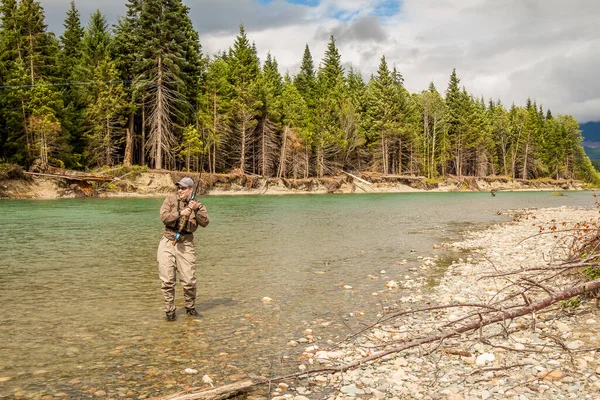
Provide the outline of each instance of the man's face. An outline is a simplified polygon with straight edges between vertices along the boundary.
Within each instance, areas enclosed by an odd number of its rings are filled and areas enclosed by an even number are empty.
[[[177,185],[178,194],[181,199],[184,199],[190,195],[192,191],[192,188],[179,185],[178,187]]]

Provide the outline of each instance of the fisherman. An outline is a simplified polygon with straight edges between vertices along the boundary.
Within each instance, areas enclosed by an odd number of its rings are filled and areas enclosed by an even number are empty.
[[[164,309],[167,321],[176,321],[175,293],[176,277],[178,275],[184,292],[186,314],[195,317],[201,317],[195,308],[196,290],[196,257],[193,238],[193,234],[199,226],[205,227],[209,224],[208,214],[206,208],[192,196],[194,192],[194,182],[190,177],[185,177],[176,183],[178,193],[167,196],[160,209],[160,219],[165,225],[157,253],[159,276],[162,282],[161,287],[165,302]],[[183,226],[179,226],[182,219],[188,222]],[[176,241],[178,230],[180,230],[180,235]]]

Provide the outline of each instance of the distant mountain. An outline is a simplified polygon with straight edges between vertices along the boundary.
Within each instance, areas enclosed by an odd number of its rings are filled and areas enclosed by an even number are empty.
[[[584,149],[586,153],[591,160],[600,160],[600,121],[591,121],[579,125],[584,139],[583,143]]]

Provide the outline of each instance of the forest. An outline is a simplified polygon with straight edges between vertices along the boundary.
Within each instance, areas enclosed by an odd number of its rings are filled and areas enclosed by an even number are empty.
[[[380,173],[386,175],[417,175],[432,179],[448,176],[502,176],[521,179],[578,179],[598,183],[598,175],[582,146],[578,121],[569,115],[554,114],[529,98],[521,105],[504,105],[500,100],[475,97],[462,86],[456,70],[449,71],[448,87],[441,93],[432,83],[418,94],[407,91],[401,71],[381,57],[378,70],[366,80],[356,68],[345,68],[334,37],[330,37],[325,53],[317,64],[307,44],[298,59],[302,66],[295,75],[280,72],[275,55],[269,54],[262,61],[242,24],[231,47],[217,54],[205,55],[183,0],[126,0],[127,12],[111,27],[100,10],[93,13],[84,27],[74,1],[64,15],[64,32],[59,38],[47,28],[43,7],[36,0],[0,0],[0,162],[17,164],[26,168],[51,166],[81,170],[96,170],[117,165],[140,165],[155,169],[220,173],[235,171],[267,177],[292,178],[323,177],[345,171]]]

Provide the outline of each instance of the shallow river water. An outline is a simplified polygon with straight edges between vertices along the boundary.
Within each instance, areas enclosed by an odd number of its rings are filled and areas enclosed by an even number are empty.
[[[161,198],[85,199],[30,201],[0,201],[0,398],[90,398],[103,396],[117,398],[147,398],[167,395],[189,386],[203,386],[202,377],[207,374],[219,385],[256,375],[273,376],[296,370],[295,355],[300,351],[285,344],[305,336],[304,329],[312,329],[316,344],[339,340],[366,322],[373,320],[384,304],[407,292],[385,292],[385,280],[402,278],[420,264],[418,257],[435,255],[434,244],[459,238],[462,231],[508,220],[506,209],[568,205],[594,207],[592,192],[567,192],[565,197],[547,192],[499,192],[494,198],[488,193],[423,193],[275,196],[203,196],[212,223],[195,236],[198,259],[198,311],[204,316],[197,321],[179,313],[176,323],[165,322],[155,256],[162,226],[158,216]],[[176,293],[179,312],[183,311],[182,292],[178,284]],[[260,301],[265,295],[274,300],[270,304]],[[198,374],[185,374],[187,368],[196,370]],[[382,279],[368,279],[369,274]]]

